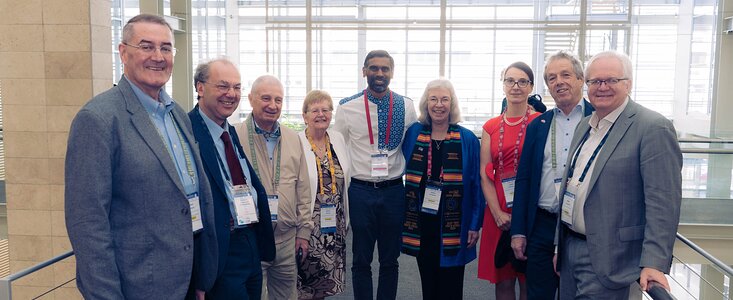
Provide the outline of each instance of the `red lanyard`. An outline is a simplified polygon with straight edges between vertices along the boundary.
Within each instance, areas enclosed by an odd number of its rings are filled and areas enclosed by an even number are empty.
[[[385,136],[385,148],[388,146],[389,142],[391,127],[392,122],[393,104],[393,94],[390,90],[390,98],[388,114],[387,125]],[[364,101],[368,126],[367,125],[368,129],[370,141],[370,145],[374,145],[373,131],[372,130],[368,98],[366,89],[363,93],[364,95]]]

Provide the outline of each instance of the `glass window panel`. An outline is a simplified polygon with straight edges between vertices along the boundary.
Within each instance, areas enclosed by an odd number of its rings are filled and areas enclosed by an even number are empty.
[[[677,38],[676,25],[640,25],[635,27],[635,34],[631,37],[634,51],[632,61],[634,65],[634,81],[632,97],[635,101],[668,117],[673,117],[674,98],[675,68]]]

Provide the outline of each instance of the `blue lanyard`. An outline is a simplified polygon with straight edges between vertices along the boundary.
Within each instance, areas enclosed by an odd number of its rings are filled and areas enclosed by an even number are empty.
[[[594,150],[589,160],[585,166],[583,171],[579,179],[579,182],[583,182],[588,171],[590,167],[593,163],[598,154],[605,143],[610,133],[615,125],[615,121],[606,133],[603,138],[599,144]],[[577,161],[582,148],[589,137],[590,131],[586,132],[580,145],[574,156],[572,163],[568,172],[568,178],[572,178]]]

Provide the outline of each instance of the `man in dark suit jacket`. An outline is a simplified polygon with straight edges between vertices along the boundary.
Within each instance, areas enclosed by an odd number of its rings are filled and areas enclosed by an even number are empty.
[[[123,40],[118,47],[124,67],[124,75],[116,86],[90,100],[76,115],[70,129],[65,164],[65,214],[67,230],[76,257],[77,286],[85,299],[176,299],[193,298],[195,289],[199,297],[213,285],[212,274],[216,273],[217,248],[212,201],[208,179],[203,175],[198,146],[191,132],[191,124],[185,113],[162,88],[170,78],[173,66],[173,33],[167,22],[159,16],[142,14],[130,19],[123,29]]]
[[[557,291],[559,279],[554,270],[553,262],[555,229],[559,204],[558,194],[566,160],[575,128],[583,117],[591,114],[593,107],[582,98],[583,86],[583,68],[581,63],[574,55],[561,50],[548,58],[544,73],[544,80],[556,104],[556,108],[549,110],[529,124],[517,175],[510,233],[512,237],[512,246],[516,259],[527,260],[527,269],[526,274],[528,299],[554,299]]]
[[[240,100],[241,92],[240,74],[232,63],[225,59],[218,59],[200,64],[197,68],[194,77],[199,103],[189,114],[192,124],[195,137],[199,144],[206,174],[211,183],[213,197],[219,253],[218,272],[214,286],[208,294],[208,299],[260,299],[262,284],[262,275],[260,261],[270,261],[274,259],[275,253],[274,239],[265,189],[246,158],[234,127],[228,124],[227,119],[236,109]]]
[[[585,72],[588,86],[588,96],[596,111],[580,123],[576,129],[567,163],[568,167],[561,189],[563,194],[558,231],[558,268],[560,272],[560,299],[627,299],[631,285],[639,278],[641,288],[647,290],[649,281],[656,281],[669,290],[669,285],[664,273],[669,273],[679,217],[681,200],[681,177],[682,157],[674,127],[665,117],[634,102],[628,96],[633,84],[631,60],[624,54],[608,51],[597,54],[590,60]]]

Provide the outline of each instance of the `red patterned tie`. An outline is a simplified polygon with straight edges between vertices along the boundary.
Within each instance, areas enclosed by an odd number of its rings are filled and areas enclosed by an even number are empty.
[[[231,140],[229,133],[225,131],[222,133],[221,138],[224,143],[225,153],[227,164],[230,171],[233,186],[245,184],[245,177],[240,165]]]

